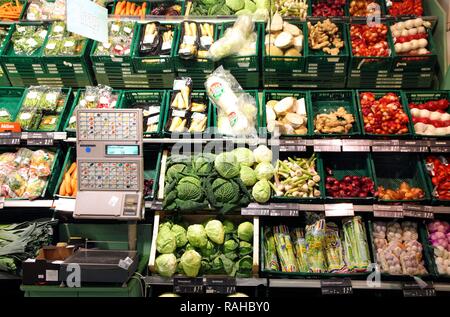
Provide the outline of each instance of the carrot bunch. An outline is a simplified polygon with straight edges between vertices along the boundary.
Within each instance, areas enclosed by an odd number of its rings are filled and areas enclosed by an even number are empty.
[[[145,2],[141,5],[137,5],[136,3],[129,1],[119,1],[116,5],[114,12],[115,15],[132,16],[139,16],[143,18],[145,15],[146,10],[147,6],[147,3]]]
[[[0,20],[12,21],[19,20],[19,19],[23,6],[18,0],[15,0],[15,2],[12,1],[8,2],[3,3],[5,4],[0,5]]]
[[[62,196],[67,196],[76,197],[77,191],[77,165],[74,161],[71,165],[67,172],[64,174],[64,178],[61,184],[59,191],[59,195]]]

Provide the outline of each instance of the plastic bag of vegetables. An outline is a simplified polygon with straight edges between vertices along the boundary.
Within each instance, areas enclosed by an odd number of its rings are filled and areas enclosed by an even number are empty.
[[[218,110],[218,129],[222,134],[234,136],[247,136],[253,138],[257,138],[257,134],[255,125],[257,112],[255,99],[243,90],[231,73],[220,66],[208,77],[205,83],[206,90],[209,97],[212,102]]]

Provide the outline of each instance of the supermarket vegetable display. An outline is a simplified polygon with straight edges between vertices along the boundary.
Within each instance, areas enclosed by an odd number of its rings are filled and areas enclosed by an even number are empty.
[[[130,56],[131,52],[131,46],[134,32],[135,22],[129,21],[117,21],[108,22],[109,30],[109,35],[108,42],[102,43],[98,42],[95,50],[94,55],[101,56],[107,55],[108,56],[112,55],[121,56]]]
[[[344,16],[345,14],[344,9],[346,0],[335,0],[329,1],[317,0],[313,0],[312,3],[312,15],[315,16],[325,16],[329,17],[338,16]]]
[[[450,134],[450,114],[448,111],[450,103],[447,99],[440,99],[436,100],[429,100],[425,102],[415,103],[410,101],[409,106],[416,134],[431,136],[441,136]]]
[[[0,225],[0,271],[4,271],[13,273],[17,273],[21,263],[29,258],[35,259],[41,247],[51,244],[53,234],[52,225],[56,224],[56,221],[48,220],[38,220],[36,221]]]
[[[69,119],[67,128],[70,130],[76,130],[76,114],[75,110],[79,108],[82,109],[100,109],[104,108],[109,109],[117,107],[118,94],[110,87],[102,85],[96,86],[90,86],[86,87],[86,89],[79,92],[79,99],[70,118]]]
[[[381,6],[376,1],[370,0],[351,0],[349,6],[349,10],[350,16],[381,16]]]
[[[389,30],[385,24],[365,25],[367,24],[350,24],[350,37],[352,49],[353,56],[383,57],[390,56],[390,50],[388,42],[387,34]]]
[[[279,133],[282,135],[291,134],[302,135],[306,135],[308,131],[307,126],[307,114],[305,98],[286,97],[280,100],[268,100],[265,105],[266,111],[267,131],[271,133]]]
[[[389,15],[397,17],[398,16],[404,16],[409,15],[422,16],[424,12],[422,0],[399,0],[401,1],[395,0],[386,0],[386,4],[387,10]]]
[[[47,27],[43,25],[17,25],[12,35],[11,40],[13,47],[14,53],[18,55],[32,55],[41,49],[47,36]]]
[[[35,199],[43,195],[49,178],[52,172],[52,168],[55,157],[55,153],[47,150],[41,149],[33,151],[27,148],[21,148],[14,152],[5,152],[0,154],[0,197],[16,199]]]
[[[67,29],[66,23],[62,22],[55,22],[51,27],[49,32],[47,41],[44,50],[44,55],[49,56],[74,55],[79,55],[81,52],[87,40],[85,38],[74,33],[68,32]]]
[[[275,0],[274,3],[275,8],[276,12],[283,16],[290,17],[294,17],[302,19],[306,18],[308,14],[308,1],[306,0]]]
[[[199,224],[175,223],[171,221],[167,221],[159,225],[159,230],[157,238],[157,256],[155,262],[155,268],[157,273],[165,277],[170,277],[177,274],[193,277],[204,275],[213,275],[224,274],[239,277],[249,277],[252,271],[253,259],[253,223],[246,221],[235,223],[229,220],[220,221],[211,219]]]
[[[115,6],[113,14],[115,15],[122,16],[132,16],[139,17],[143,18],[145,16],[147,8],[147,2],[143,1],[140,5],[139,2],[127,1],[118,1]]]
[[[390,27],[392,34],[394,43],[395,51],[398,55],[415,56],[426,55],[431,53],[427,48],[429,43],[428,40],[428,29],[431,28],[431,24],[429,21],[425,21],[421,18],[417,18],[399,22],[394,24]]]
[[[296,25],[282,20],[284,19],[278,14],[274,14],[270,22],[265,39],[265,51],[267,56],[283,56],[296,57],[303,55],[303,47],[304,37],[302,29]]]
[[[77,163],[73,162],[70,166],[68,170],[64,173],[64,177],[59,189],[59,195],[61,196],[65,196],[76,197],[77,191]]]
[[[264,271],[269,273],[274,272],[299,273],[342,273],[365,272],[370,262],[367,239],[363,221],[358,215],[352,218],[344,218],[340,227],[334,222],[326,222],[324,218],[313,221],[305,226],[289,226],[285,225],[269,226],[264,226],[263,232],[264,236]]]
[[[17,0],[5,0],[0,2],[0,20],[5,21],[18,21],[20,17],[23,7],[23,1]]]
[[[331,55],[339,55],[344,46],[343,35],[336,24],[327,19],[322,22],[320,21],[313,25],[310,21],[307,23],[308,29],[308,41],[310,50],[315,51],[321,50],[323,53]]]
[[[274,182],[270,184],[275,192],[276,197],[307,198],[321,197],[321,193],[319,189],[319,185],[321,178],[317,171],[316,161],[317,157],[314,153],[310,158],[289,157],[283,160],[278,159],[275,165]]]
[[[352,129],[356,118],[343,107],[339,107],[336,111],[332,111],[331,109],[329,113],[322,113],[315,116],[314,123],[314,132],[324,134],[345,134],[349,133]]]
[[[359,95],[363,119],[365,132],[371,134],[387,135],[388,134],[405,134],[409,131],[408,127],[409,119],[403,108],[400,98],[396,93],[387,93],[380,98],[377,98],[375,94],[370,92],[363,92]]]
[[[439,220],[433,220],[432,222],[428,223],[427,227],[428,231],[428,237],[434,252],[434,258],[438,274],[450,276],[450,228],[448,222]]]
[[[450,163],[449,157],[441,156],[428,156],[426,159],[426,165],[428,173],[431,178],[431,182],[433,187],[432,195],[437,199],[442,200],[450,200]]]
[[[26,14],[26,20],[30,21],[51,20],[65,20],[65,11],[66,7],[65,4],[65,0],[46,1],[47,0],[32,0],[27,9]]]
[[[244,15],[251,15],[258,19],[265,20],[269,16],[271,5],[271,1],[265,0],[196,0],[192,2],[192,8],[189,15],[196,16],[202,16],[225,15],[223,16],[235,15],[239,16]]]
[[[418,230],[418,226],[417,222],[405,221],[400,222],[396,221],[388,222],[377,221],[372,224],[373,236],[373,242],[376,252],[376,260],[380,268],[382,273],[386,273],[392,275],[424,275],[428,273],[424,265],[423,254],[423,245],[418,241],[419,235]]]

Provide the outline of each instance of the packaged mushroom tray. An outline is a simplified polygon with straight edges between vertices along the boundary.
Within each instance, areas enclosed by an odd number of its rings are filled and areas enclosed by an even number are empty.
[[[166,134],[175,133],[204,133],[208,125],[208,120],[209,116],[208,111],[208,102],[205,92],[192,92],[192,80],[189,78],[182,78],[175,81],[182,84],[176,84],[176,88],[172,93],[170,99],[170,106],[169,106],[164,130]]]
[[[210,47],[214,41],[214,34],[215,28],[213,24],[207,23],[199,23],[187,21],[181,24],[181,30],[180,43],[179,47],[178,54],[181,59],[190,60],[206,61],[208,51]]]

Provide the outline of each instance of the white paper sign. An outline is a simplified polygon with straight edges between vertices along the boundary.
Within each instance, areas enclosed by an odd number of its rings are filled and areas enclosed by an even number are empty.
[[[108,42],[108,14],[107,9],[89,0],[67,0],[66,6],[67,10],[67,28],[69,32],[72,32],[97,41],[102,42]]]

